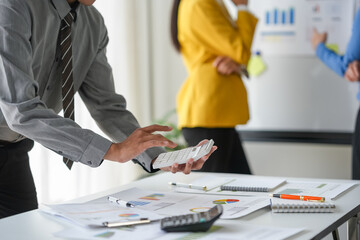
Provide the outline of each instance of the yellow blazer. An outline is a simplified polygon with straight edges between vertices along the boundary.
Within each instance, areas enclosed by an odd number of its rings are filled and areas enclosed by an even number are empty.
[[[218,74],[216,68],[212,65],[217,56],[227,56],[241,64],[247,64],[251,55],[250,51],[257,20],[252,14],[246,11],[238,11],[237,28],[230,23],[228,13],[224,12],[216,0],[182,0],[180,3],[178,17],[178,37],[181,47],[181,51],[188,73],[188,77],[182,86],[177,97],[177,111],[179,119],[179,127],[233,127],[238,124],[245,124],[249,118],[249,113],[246,90],[241,78],[238,74],[234,74],[227,76]]]

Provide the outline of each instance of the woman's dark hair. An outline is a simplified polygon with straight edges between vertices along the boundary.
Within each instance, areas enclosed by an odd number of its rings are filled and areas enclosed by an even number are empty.
[[[180,52],[180,48],[181,48],[178,38],[178,12],[180,1],[181,0],[174,0],[174,1],[171,14],[171,26],[170,24],[171,39],[174,46],[177,51]]]

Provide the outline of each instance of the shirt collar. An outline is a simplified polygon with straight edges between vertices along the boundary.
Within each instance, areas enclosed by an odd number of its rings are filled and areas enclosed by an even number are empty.
[[[67,1],[68,0],[51,0],[56,10],[57,11],[60,18],[60,19],[64,19],[67,14],[71,11],[75,11],[74,12],[79,8],[77,8],[79,4],[75,4],[73,8],[71,8]]]

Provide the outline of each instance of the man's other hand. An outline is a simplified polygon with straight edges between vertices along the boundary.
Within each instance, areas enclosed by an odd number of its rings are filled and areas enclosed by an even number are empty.
[[[174,163],[172,166],[161,168],[161,170],[166,171],[171,171],[172,173],[183,172],[184,174],[188,174],[193,170],[200,170],[204,164],[205,162],[217,148],[217,146],[213,146],[210,152],[206,155],[194,162],[194,161],[192,158],[187,161],[186,164],[182,164]],[[206,143],[209,140],[203,140],[196,146],[199,146]]]

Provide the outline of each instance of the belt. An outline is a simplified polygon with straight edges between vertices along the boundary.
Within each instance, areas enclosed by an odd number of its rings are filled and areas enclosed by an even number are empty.
[[[1,140],[0,141],[0,147],[4,147],[9,145],[12,144],[13,144],[13,142],[9,142]]]

